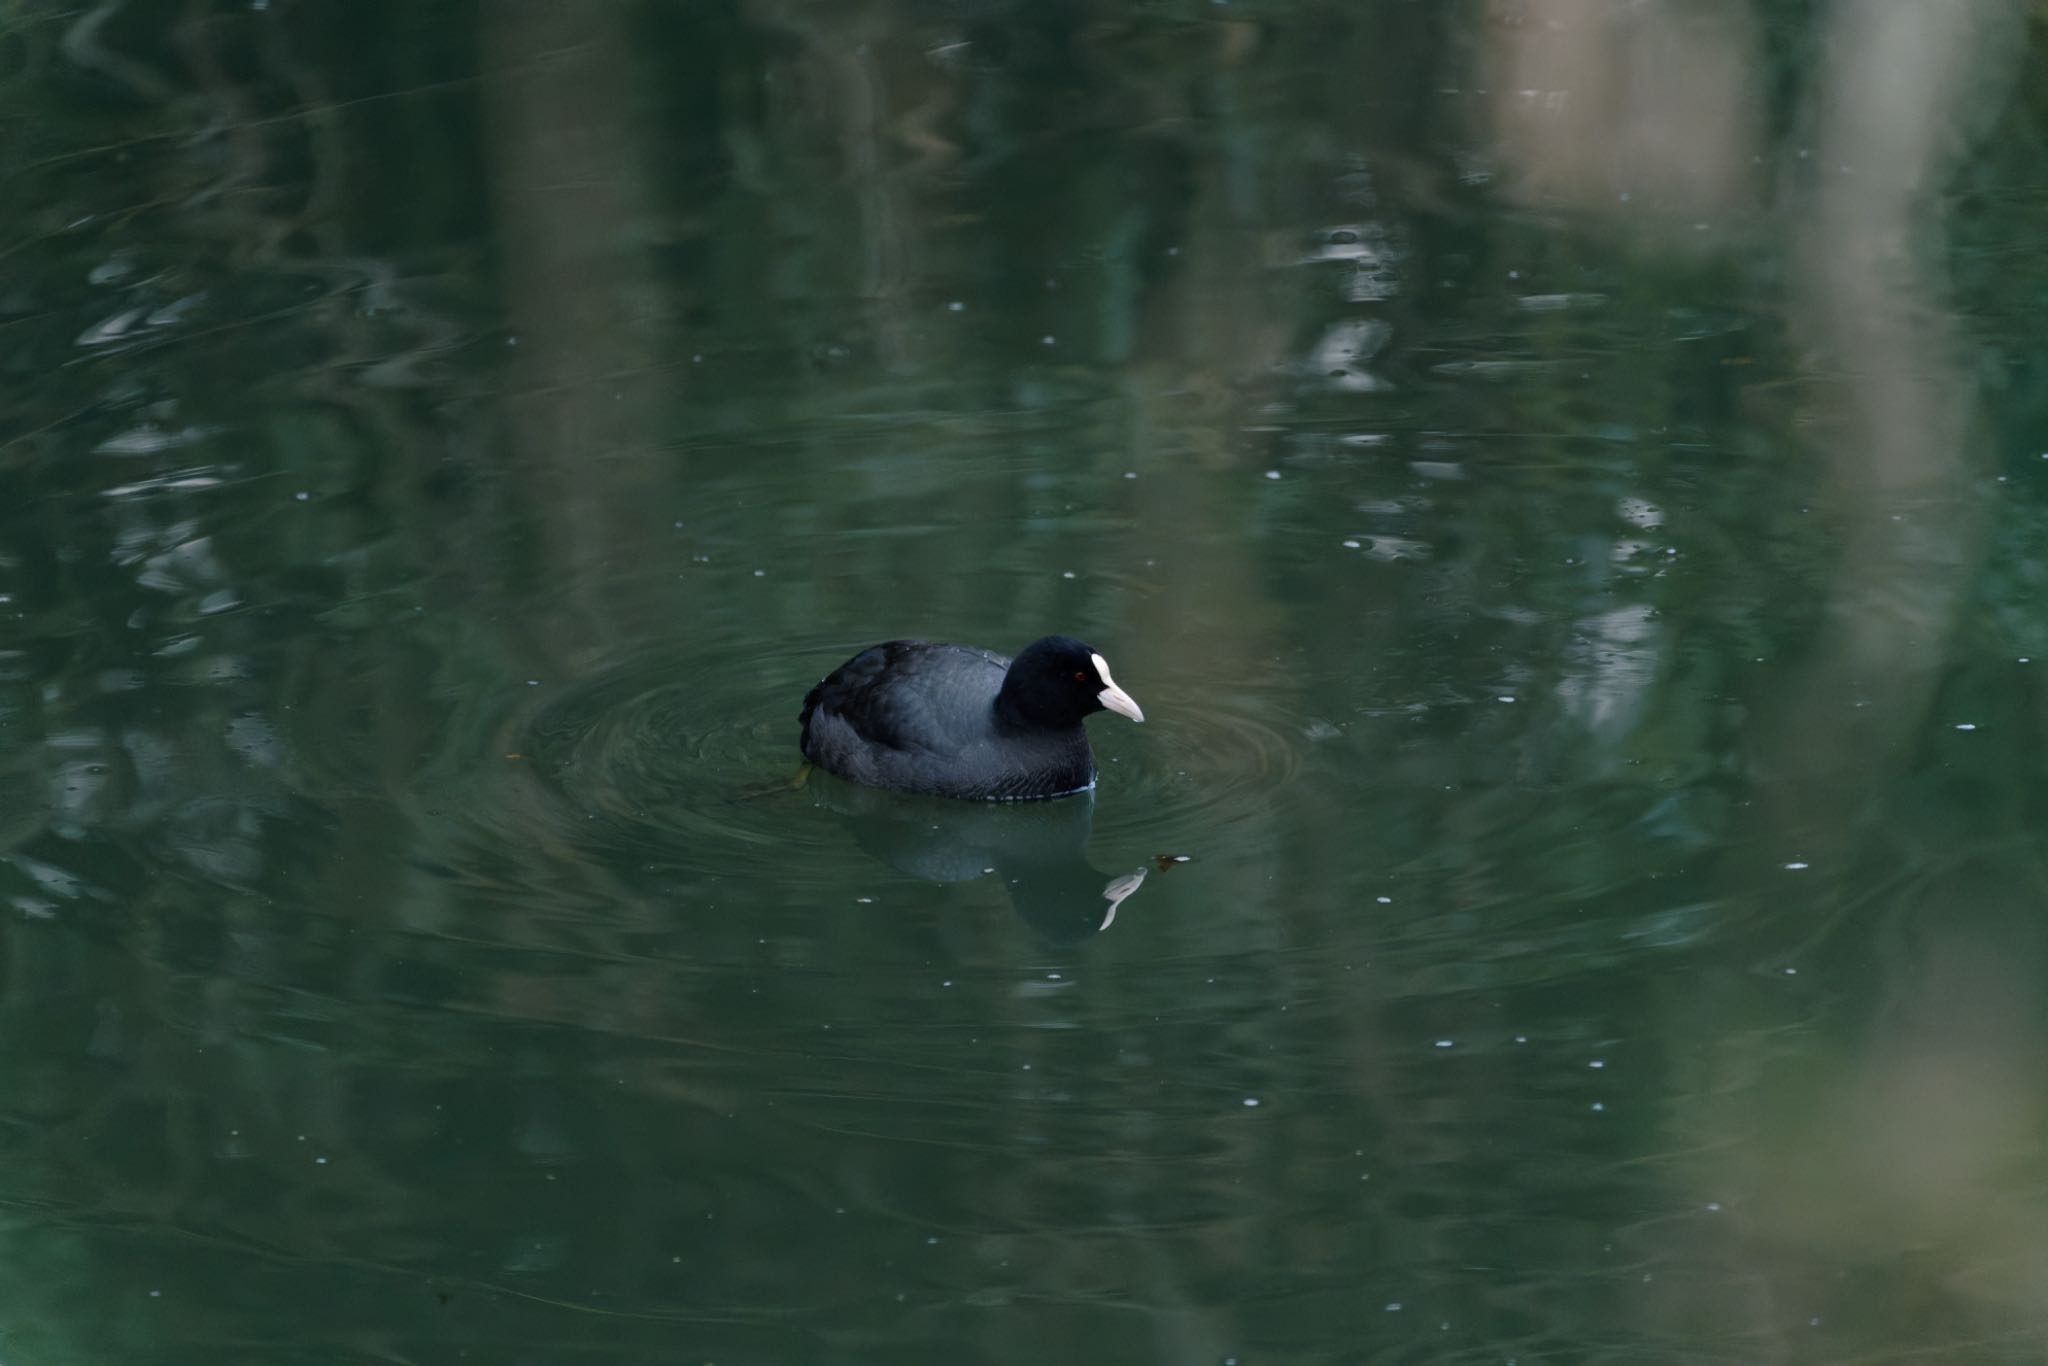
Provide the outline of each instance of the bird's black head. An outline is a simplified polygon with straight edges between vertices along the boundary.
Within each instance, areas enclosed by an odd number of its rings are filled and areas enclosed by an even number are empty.
[[[1093,647],[1071,637],[1056,635],[1036,640],[1015,657],[1008,670],[996,703],[998,716],[1013,725],[1054,729],[1072,728],[1093,712],[1110,709],[1141,723],[1144,718],[1140,706],[1112,680],[1107,662]]]

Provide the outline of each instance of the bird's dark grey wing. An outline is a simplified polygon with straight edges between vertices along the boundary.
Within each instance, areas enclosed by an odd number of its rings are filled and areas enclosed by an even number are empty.
[[[862,741],[900,751],[942,750],[961,738],[971,736],[997,691],[1009,662],[1005,657],[980,649],[916,641],[891,641],[860,652],[809,692],[800,718],[807,741],[829,750]],[[962,671],[957,666],[964,659],[982,667]]]

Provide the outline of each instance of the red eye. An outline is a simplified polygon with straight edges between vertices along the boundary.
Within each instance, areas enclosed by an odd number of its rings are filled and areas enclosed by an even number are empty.
[[[1085,671],[1076,671],[1073,676],[1076,683],[1084,683],[1088,680]]]

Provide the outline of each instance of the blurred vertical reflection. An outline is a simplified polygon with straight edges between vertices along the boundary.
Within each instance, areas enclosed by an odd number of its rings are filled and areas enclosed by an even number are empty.
[[[1837,847],[1878,767],[1922,721],[1962,594],[1979,560],[1984,520],[1971,483],[1985,465],[1974,449],[1977,376],[1960,359],[1946,271],[1945,186],[1961,154],[2006,98],[2023,8],[2013,0],[1972,0],[1937,6],[1829,5],[1819,11],[1802,115],[1779,145],[1764,142],[1760,97],[1769,80],[1749,6],[1702,6],[1671,0],[1628,5],[1592,0],[1543,7],[1501,0],[1492,7],[1487,69],[1493,123],[1511,191],[1529,204],[1590,214],[1657,248],[1767,230],[1790,268],[1784,306],[1807,351],[1807,434],[1826,452],[1829,483],[1819,503],[1839,546],[1816,638],[1781,666],[1757,734],[1757,762],[1784,780],[1770,789],[1767,827],[1785,848]],[[1767,159],[1780,167],[1777,212],[1754,224],[1753,179]]]
[[[635,62],[627,6],[566,6],[543,0],[503,0],[479,11],[490,166],[509,359],[501,431],[519,479],[511,494],[534,533],[502,563],[515,582],[550,582],[577,604],[576,610],[530,624],[556,663],[614,644],[626,629],[607,570],[646,553],[656,525],[644,514],[679,457],[655,458],[651,426],[661,379],[653,370],[666,313],[641,242],[650,215],[642,182],[653,153],[643,142],[643,121],[630,99]]]
[[[1651,222],[1744,209],[1754,199],[1762,121],[1762,72],[1752,7],[1745,3],[1694,3],[1690,0],[1491,0],[1486,63],[1478,74],[1487,90],[1497,147],[1510,170],[1509,191],[1532,204],[1564,206]]]
[[[1812,433],[1828,455],[1827,511],[1842,549],[1811,650],[1784,673],[1761,733],[1760,763],[1784,776],[1772,810],[1784,839],[1829,852],[1838,851],[1859,800],[1924,719],[1934,683],[1946,666],[1963,596],[1982,559],[1986,507],[1975,485],[1987,469],[1975,371],[1962,358],[1947,273],[1949,197],[1944,192],[1960,157],[2009,90],[2022,7],[2011,0],[1964,0],[1934,7],[1835,4],[1826,8],[1802,153],[1792,160],[1783,218],[1793,276],[1789,306],[1813,368]]]

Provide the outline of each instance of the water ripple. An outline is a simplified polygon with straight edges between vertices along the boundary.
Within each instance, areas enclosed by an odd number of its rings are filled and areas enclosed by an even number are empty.
[[[527,758],[588,839],[669,866],[740,875],[754,873],[783,882],[833,881],[844,837],[834,823],[810,818],[815,803],[791,787],[799,765],[796,714],[809,685],[859,646],[836,642],[708,658],[700,645],[652,652],[621,661],[547,701],[525,726]],[[1164,679],[1141,686],[1149,721],[1137,728],[1109,716],[1090,723],[1101,775],[1095,799],[1095,845],[1114,849],[1112,861],[1199,851],[1208,836],[1270,812],[1274,795],[1300,775],[1310,746],[1337,733],[1326,723],[1295,714],[1290,692],[1276,687],[1224,694],[1196,679]]]
[[[1143,837],[1160,846],[1156,852],[1198,852],[1209,835],[1268,813],[1276,793],[1300,774],[1316,723],[1295,713],[1289,693],[1279,688],[1220,694],[1200,679],[1157,681],[1140,694],[1149,713],[1142,735],[1129,735],[1098,722],[1093,728],[1101,768],[1099,836],[1103,838]]]
[[[792,819],[799,797],[791,783],[798,769],[797,712],[808,687],[840,646],[708,657],[699,644],[639,654],[591,676],[549,700],[528,724],[526,746],[537,775],[598,842],[664,863],[706,872],[788,874],[831,840],[832,829],[822,822]]]

